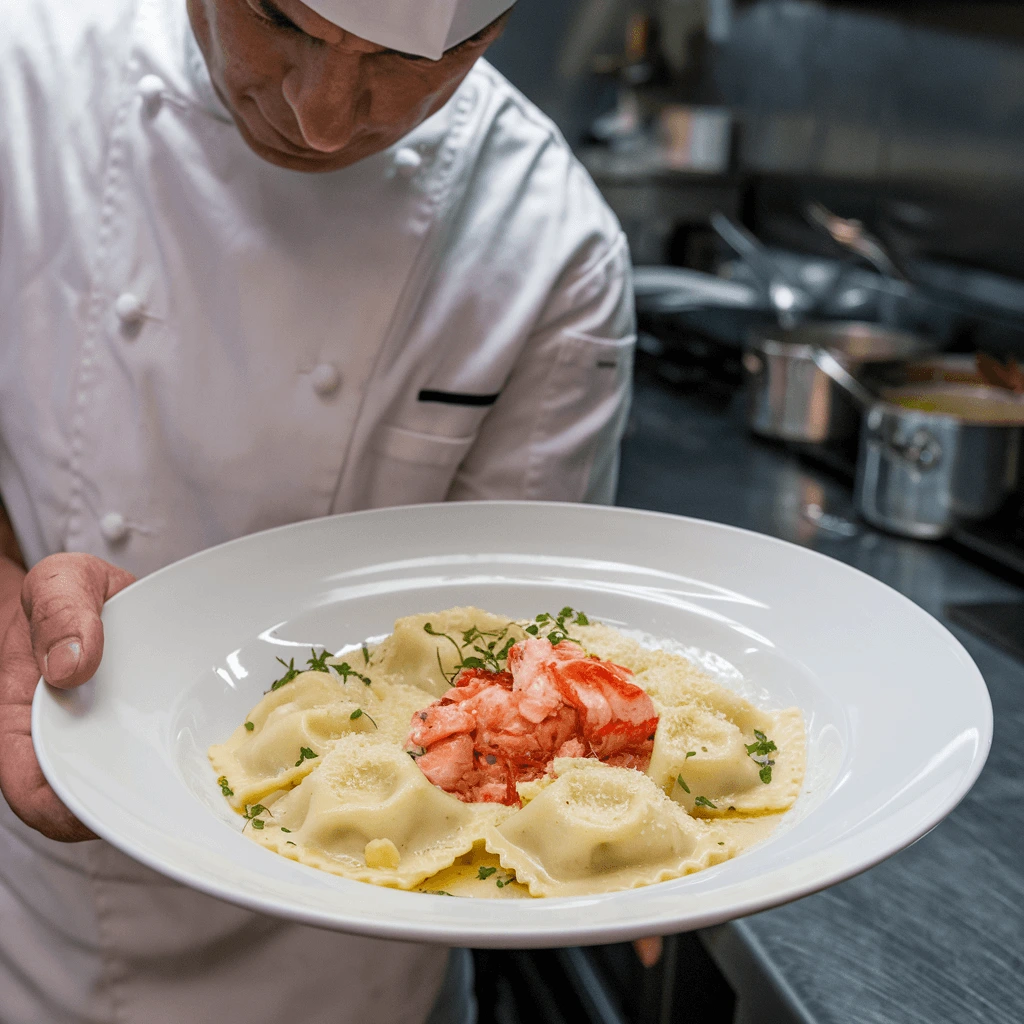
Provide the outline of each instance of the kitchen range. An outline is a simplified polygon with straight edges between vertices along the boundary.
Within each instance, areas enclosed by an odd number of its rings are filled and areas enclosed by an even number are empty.
[[[1024,1020],[1024,869],[1019,850],[1024,751],[1024,255],[1020,242],[1022,107],[1004,82],[1024,72],[1024,18],[1017,4],[874,5],[758,0],[707,4],[703,24],[693,4],[650,4],[628,26],[621,54],[606,30],[593,63],[610,82],[603,117],[580,132],[582,80],[523,81],[559,118],[630,236],[635,260],[639,332],[635,403],[624,443],[618,503],[742,526],[820,551],[891,585],[951,628],[983,672],[994,705],[995,739],[979,783],[949,818],[914,846],[856,879],[785,907],[701,932],[667,938],[662,964],[645,970],[625,946],[515,954],[510,966],[481,953],[484,1005],[497,1006],[494,1021],[708,1022],[712,1024],[966,1022],[1009,1024]],[[551,29],[574,30],[572,17]]]

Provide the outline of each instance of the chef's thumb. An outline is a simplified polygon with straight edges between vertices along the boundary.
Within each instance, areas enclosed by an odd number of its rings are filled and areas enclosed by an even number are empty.
[[[96,557],[84,554],[66,553],[47,557],[33,567],[24,580],[22,591],[22,605],[29,623],[33,651],[41,674],[52,685],[63,688],[72,688],[90,679],[99,666],[103,651],[103,630],[100,614],[105,601],[135,580],[131,574]]]

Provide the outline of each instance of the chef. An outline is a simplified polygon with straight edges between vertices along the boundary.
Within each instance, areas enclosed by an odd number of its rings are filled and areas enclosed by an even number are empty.
[[[262,917],[180,887],[90,836],[45,784],[32,749],[28,707],[40,671],[54,686],[73,687],[91,677],[102,655],[101,604],[135,578],[201,549],[264,528],[333,513],[404,503],[496,498],[610,501],[615,487],[617,446],[627,410],[633,336],[628,250],[617,223],[553,126],[480,57],[504,27],[511,0],[0,0],[0,583],[0,1023],[7,1024],[250,1022],[461,1024],[472,1017],[468,956],[442,949],[349,937]]]

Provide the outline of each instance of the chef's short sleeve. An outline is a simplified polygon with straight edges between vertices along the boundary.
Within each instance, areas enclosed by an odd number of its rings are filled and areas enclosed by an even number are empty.
[[[622,234],[581,254],[559,279],[499,399],[483,423],[472,448],[462,464],[448,495],[450,500],[523,499],[612,503],[617,482],[618,450],[629,410],[635,337],[635,312],[628,245]]]

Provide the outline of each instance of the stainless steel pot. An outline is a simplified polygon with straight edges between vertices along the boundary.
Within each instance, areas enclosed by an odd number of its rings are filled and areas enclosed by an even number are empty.
[[[856,504],[861,514],[870,524],[897,534],[922,539],[935,539],[947,535],[958,523],[985,518],[994,513],[1017,485],[1021,472],[1021,456],[1024,439],[1024,401],[998,388],[939,384],[892,389],[870,407],[863,422],[856,486]]]
[[[827,350],[855,377],[866,366],[906,361],[933,351],[937,345],[927,339],[873,324],[854,322],[808,323],[789,331],[772,331],[753,334],[743,359],[748,388],[748,425],[753,432],[768,438],[817,444],[854,437],[859,425],[859,412],[853,400],[815,363],[815,351]]]

